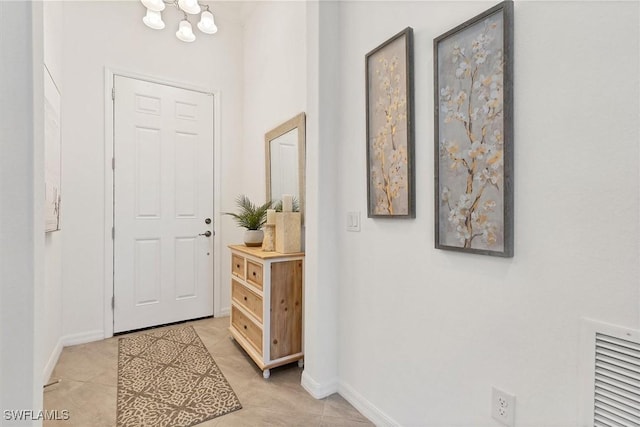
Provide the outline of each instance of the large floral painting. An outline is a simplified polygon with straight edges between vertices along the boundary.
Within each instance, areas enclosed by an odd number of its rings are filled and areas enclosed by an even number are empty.
[[[53,80],[46,67],[44,67],[44,117],[45,121],[44,134],[44,142],[45,150],[44,154],[45,166],[45,202],[44,206],[45,214],[45,232],[53,232],[61,229],[60,214],[61,192],[61,97]]]
[[[411,28],[407,28],[366,55],[367,161],[368,183],[368,217],[396,217],[415,218],[413,155],[414,136],[413,123],[413,33]]]
[[[512,75],[512,2],[504,2],[434,40],[435,80],[435,145],[436,247],[441,248],[507,257],[513,256],[513,214],[512,210],[513,188]]]

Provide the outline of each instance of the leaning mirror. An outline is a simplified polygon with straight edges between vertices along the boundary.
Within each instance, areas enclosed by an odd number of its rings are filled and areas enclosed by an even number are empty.
[[[291,194],[298,202],[300,211],[304,221],[305,189],[305,114],[301,113],[265,134],[266,158],[266,190],[267,200],[277,201],[282,200],[282,194]]]

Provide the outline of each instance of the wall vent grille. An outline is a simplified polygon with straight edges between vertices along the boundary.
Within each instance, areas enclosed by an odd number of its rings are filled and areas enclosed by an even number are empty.
[[[594,417],[594,427],[640,427],[640,344],[603,334],[596,333]]]

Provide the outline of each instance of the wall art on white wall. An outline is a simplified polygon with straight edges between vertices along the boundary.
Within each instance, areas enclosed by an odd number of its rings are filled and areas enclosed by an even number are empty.
[[[60,216],[61,192],[61,96],[48,70],[45,65],[44,76],[44,117],[45,123],[44,127],[45,147],[45,232],[57,231],[61,229]]]
[[[414,125],[413,114],[413,29],[409,27],[389,39],[366,55],[366,98],[368,217],[415,218]]]
[[[513,257],[513,10],[513,3],[507,0],[434,39],[435,169],[435,248],[506,257]]]

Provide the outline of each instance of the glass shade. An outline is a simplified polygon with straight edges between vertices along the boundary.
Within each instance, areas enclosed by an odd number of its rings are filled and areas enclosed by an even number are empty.
[[[148,9],[145,17],[143,17],[143,21],[145,25],[153,29],[160,30],[165,28],[165,24],[162,20],[161,13],[157,11],[150,10]]]
[[[204,11],[201,15],[201,18],[197,25],[200,31],[207,34],[212,34],[216,33],[218,29],[215,24],[214,17],[212,13],[208,11]]]
[[[149,10],[157,12],[163,11],[165,8],[165,3],[161,0],[141,0],[142,4]]]
[[[178,31],[176,33],[177,38],[184,42],[192,42],[195,40],[195,36],[192,30],[191,24],[186,20],[180,22]]]
[[[200,13],[201,9],[197,1],[198,0],[178,0],[178,5],[180,9],[189,14],[196,14]]]

